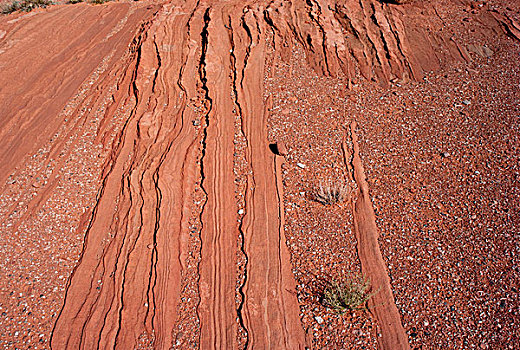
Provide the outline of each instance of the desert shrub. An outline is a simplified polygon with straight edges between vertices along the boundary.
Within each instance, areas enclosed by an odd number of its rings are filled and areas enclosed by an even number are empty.
[[[109,1],[112,1],[110,0],[91,0],[90,2],[94,4],[103,4]]]
[[[34,9],[40,7],[44,8],[53,3],[48,0],[27,0],[19,1],[15,0],[13,2],[6,4],[1,7],[1,14],[9,14],[18,11],[22,11],[29,12]]]
[[[321,184],[314,192],[313,197],[316,201],[325,205],[330,205],[338,203],[345,201],[350,194],[351,190],[349,186],[341,182],[329,182],[325,185]]]
[[[18,1],[14,1],[12,2],[7,4],[3,4],[0,9],[1,13],[4,14],[8,14],[19,10],[20,8],[20,4]]]
[[[400,5],[409,3],[413,0],[383,0],[383,2],[394,4]]]
[[[69,2],[67,3],[71,4],[75,4],[83,2],[85,0],[69,0]]]
[[[322,301],[323,305],[330,308],[339,313],[343,313],[347,311],[358,310],[365,308],[365,303],[376,293],[370,293],[371,286],[368,278],[361,274],[357,274],[352,276],[351,276],[344,282],[340,282],[332,281],[328,282],[323,292]]]

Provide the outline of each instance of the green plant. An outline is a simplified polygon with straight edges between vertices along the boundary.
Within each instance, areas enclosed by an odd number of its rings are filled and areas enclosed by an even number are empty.
[[[30,12],[32,10],[40,7],[44,8],[53,3],[48,0],[27,0],[19,1],[15,0],[16,1],[6,4],[1,7],[1,14],[9,14],[18,11]]]
[[[343,313],[349,310],[360,310],[365,308],[365,303],[376,293],[370,293],[371,286],[368,278],[361,274],[358,274],[351,276],[344,282],[330,281],[323,292],[322,302],[325,306],[330,308],[339,313]]]
[[[348,185],[344,185],[343,183],[330,183],[330,182],[324,185],[320,184],[320,186],[315,190],[314,197],[316,201],[325,205],[330,205],[342,202],[350,195],[351,191]]]

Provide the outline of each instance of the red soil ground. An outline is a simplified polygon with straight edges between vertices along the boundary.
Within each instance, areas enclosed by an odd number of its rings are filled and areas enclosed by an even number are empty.
[[[453,348],[514,349],[520,341],[519,311],[519,206],[520,5],[513,1],[415,1],[401,6],[373,0],[351,1],[233,1],[114,2],[101,5],[60,5],[0,17],[0,262],[0,347],[7,349],[145,348],[364,349]],[[343,281],[356,272],[369,276],[374,294],[364,309],[338,314],[320,300],[327,281]],[[353,190],[345,201],[328,207],[312,199],[317,187],[330,181],[348,185]],[[285,144],[285,152],[273,154],[273,145]]]

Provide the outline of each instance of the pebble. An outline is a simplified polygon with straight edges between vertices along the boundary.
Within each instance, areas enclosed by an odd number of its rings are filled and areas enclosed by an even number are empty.
[[[279,156],[280,155],[283,156],[287,155],[287,149],[284,143],[280,141],[279,143],[278,141],[276,145]]]
[[[304,168],[306,168],[306,165],[302,163],[297,163],[297,166],[303,169]]]
[[[314,317],[315,319],[318,323],[318,324],[322,324],[324,322],[323,318],[319,316],[316,316]]]

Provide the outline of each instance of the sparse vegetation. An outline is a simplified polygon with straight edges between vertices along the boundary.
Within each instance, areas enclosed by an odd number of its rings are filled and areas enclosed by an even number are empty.
[[[339,313],[343,313],[347,311],[360,310],[365,308],[365,303],[376,293],[370,293],[371,286],[368,278],[361,274],[357,274],[348,278],[346,282],[330,281],[324,290],[322,298],[322,302],[325,306],[330,308]]]
[[[69,2],[67,3],[71,4],[75,4],[80,3],[85,1],[83,0],[69,0]]]
[[[111,0],[91,0],[90,2],[94,4],[103,4]]]
[[[413,0],[383,0],[383,2],[394,4],[400,5],[409,3]]]
[[[36,8],[42,7],[44,8],[52,4],[52,2],[48,0],[27,0],[19,1],[15,0],[16,1],[6,4],[1,7],[1,14],[9,14],[14,12],[19,11],[29,12]]]
[[[351,192],[351,188],[343,183],[339,182],[332,183],[330,182],[324,185],[322,183],[315,192],[314,195],[314,199],[319,202],[325,205],[330,205],[338,203],[345,201]]]

